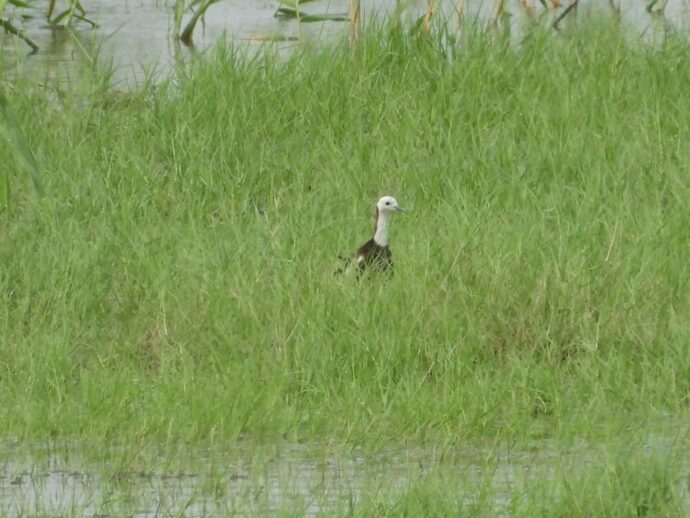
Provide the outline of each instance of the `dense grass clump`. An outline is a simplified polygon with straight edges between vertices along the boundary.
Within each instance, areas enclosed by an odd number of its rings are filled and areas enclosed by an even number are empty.
[[[302,49],[282,58],[268,51],[249,57],[223,46],[166,83],[121,94],[86,84],[32,89],[19,79],[4,86],[44,172],[45,197],[35,196],[5,144],[0,144],[0,161],[11,173],[13,192],[0,221],[0,433],[29,439],[49,436],[191,442],[280,435],[372,444],[403,439],[458,441],[491,437],[598,435],[666,413],[686,417],[690,390],[689,262],[690,136],[690,48],[686,42],[647,48],[613,26],[548,37],[532,36],[517,47],[478,33],[454,46],[383,30],[355,48]],[[395,276],[357,281],[332,275],[339,259],[368,237],[374,200],[391,193],[412,212],[392,222]]]

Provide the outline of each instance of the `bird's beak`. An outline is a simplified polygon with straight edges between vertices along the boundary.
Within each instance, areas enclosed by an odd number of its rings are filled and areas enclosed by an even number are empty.
[[[398,205],[396,207],[396,211],[402,212],[403,212],[403,213],[408,211],[404,208]]]

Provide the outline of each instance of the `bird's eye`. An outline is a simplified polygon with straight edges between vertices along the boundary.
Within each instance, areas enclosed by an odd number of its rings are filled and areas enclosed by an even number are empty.
[[[391,204],[388,200],[385,204],[388,206]]]

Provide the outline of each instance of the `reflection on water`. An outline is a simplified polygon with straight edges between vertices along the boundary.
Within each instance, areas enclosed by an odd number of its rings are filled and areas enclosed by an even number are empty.
[[[39,515],[101,516],[105,515],[152,516],[165,515],[204,516],[222,516],[239,513],[264,514],[280,511],[306,515],[352,511],[372,497],[394,500],[430,477],[443,483],[431,487],[436,493],[448,491],[463,505],[471,506],[481,502],[483,508],[506,514],[513,498],[532,487],[538,489],[564,473],[588,472],[601,458],[601,449],[584,443],[567,448],[552,441],[542,440],[520,448],[501,447],[471,448],[386,450],[375,453],[311,444],[288,444],[260,445],[235,443],[222,451],[159,453],[124,449],[108,451],[109,460],[101,463],[85,461],[78,447],[22,448],[10,444],[0,445],[0,514],[4,516]],[[641,439],[620,445],[627,455],[636,452],[666,458],[678,458],[677,452],[687,452],[687,429],[675,424],[676,434],[645,433]],[[686,478],[690,476],[690,458],[680,460],[680,498],[690,506],[690,496]]]
[[[0,45],[4,48],[6,73],[13,69],[40,69],[44,76],[65,79],[76,73],[76,64],[87,63],[96,55],[116,65],[115,81],[135,82],[152,73],[165,74],[173,65],[175,57],[183,57],[192,52],[172,40],[173,0],[92,0],[84,3],[90,17],[100,25],[95,31],[86,23],[75,23],[75,31],[51,30],[45,20],[45,6],[21,11],[31,17],[23,20],[14,10],[13,21],[25,29],[27,33],[41,48],[37,54],[25,59],[29,48],[17,38],[0,34]],[[274,14],[279,4],[276,0],[224,0],[212,6],[207,12],[204,22],[197,27],[193,38],[198,52],[224,36],[251,46],[262,45],[248,40],[274,36],[290,39],[299,36],[305,40],[328,39],[341,34],[349,28],[346,22],[297,23],[294,19],[276,18]],[[578,18],[595,12],[616,16],[646,35],[656,35],[669,29],[690,27],[690,0],[668,0],[663,11],[653,15],[646,11],[647,0],[608,0],[592,2],[583,1],[576,11],[568,14],[563,25],[575,23]],[[498,22],[517,39],[534,23],[554,20],[564,9],[544,10],[539,0],[507,0],[505,13]],[[424,12],[428,0],[361,0],[365,21],[381,20],[398,5],[404,8],[404,15],[414,20]],[[464,0],[464,19],[488,22],[492,16],[495,2],[487,0]],[[305,5],[304,11],[310,13],[347,13],[349,0],[316,0]],[[447,20],[450,26],[456,27],[455,9],[458,0],[440,0],[436,18]],[[276,45],[287,47],[295,44],[284,40]],[[187,11],[185,21],[191,15]]]

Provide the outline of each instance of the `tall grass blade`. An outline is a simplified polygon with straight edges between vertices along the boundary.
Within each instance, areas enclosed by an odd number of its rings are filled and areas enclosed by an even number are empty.
[[[0,89],[0,130],[8,141],[11,148],[23,166],[29,173],[32,179],[35,189],[42,194],[43,190],[40,177],[38,165],[34,156],[22,132],[19,124],[15,116],[3,91]],[[9,193],[9,178],[6,179],[7,189]],[[9,176],[8,172],[4,173]]]
[[[5,168],[0,169],[0,213],[6,210],[10,207],[10,196],[11,194],[9,178],[9,172],[6,167]]]
[[[173,37],[175,41],[179,38],[180,34],[182,20],[185,7],[185,0],[176,0],[174,7],[174,18]]]

